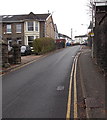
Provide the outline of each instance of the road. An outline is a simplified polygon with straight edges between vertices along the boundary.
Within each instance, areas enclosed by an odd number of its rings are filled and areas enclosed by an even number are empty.
[[[81,46],[72,46],[74,47],[69,47],[56,52],[49,55],[45,57],[40,59],[33,63],[24,67],[13,72],[7,73],[9,74],[4,75],[2,79],[3,83],[2,88],[3,86],[3,118],[65,118],[66,116],[67,106],[68,96],[70,77],[71,70],[74,57],[79,50]]]

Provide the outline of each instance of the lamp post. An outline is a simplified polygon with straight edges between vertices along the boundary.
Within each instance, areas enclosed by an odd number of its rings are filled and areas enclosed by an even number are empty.
[[[94,23],[94,6],[95,0],[92,0],[91,5],[92,3],[92,34],[94,31],[93,32]],[[93,35],[92,38],[92,58],[94,58],[94,46]]]

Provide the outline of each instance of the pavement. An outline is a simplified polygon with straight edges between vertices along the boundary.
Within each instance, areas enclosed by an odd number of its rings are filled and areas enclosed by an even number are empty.
[[[84,100],[86,107],[85,105],[86,113],[86,118],[105,118],[106,114],[105,105],[105,78],[102,72],[101,73],[101,69],[96,65],[98,64],[96,64],[94,59],[92,59],[91,55],[91,51],[88,47],[84,46],[81,50],[81,53],[78,60],[78,71],[80,76],[78,78],[81,82],[82,92]]]

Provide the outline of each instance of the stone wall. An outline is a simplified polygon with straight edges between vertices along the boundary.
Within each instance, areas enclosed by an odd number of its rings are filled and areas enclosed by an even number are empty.
[[[18,44],[14,44],[13,47],[13,60],[14,64],[20,64],[21,62],[21,53],[20,50],[21,52],[20,47]]]
[[[96,12],[96,20],[95,25],[96,23],[94,32],[95,34],[94,39],[93,43],[94,41],[94,55],[96,59],[97,64],[103,69],[104,69],[105,72],[107,72],[107,16],[106,12]]]
[[[9,65],[11,64],[20,64],[21,62],[21,57],[20,46],[18,44],[14,44],[12,49],[9,53],[8,48],[8,44],[2,40],[1,42],[0,40],[0,55],[1,53],[0,57],[1,59],[0,60],[0,64],[1,66],[6,68],[11,66]]]
[[[8,58],[8,45],[2,40],[0,40],[0,49],[1,59],[0,60],[2,67],[9,67]]]

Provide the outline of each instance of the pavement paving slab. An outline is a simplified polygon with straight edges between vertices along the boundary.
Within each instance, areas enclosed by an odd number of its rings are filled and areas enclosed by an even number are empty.
[[[105,116],[104,112],[100,112],[105,110],[105,79],[104,75],[100,72],[99,73],[99,69],[98,67],[94,62],[94,61],[91,56],[91,50],[87,47],[83,47],[82,51],[81,49],[81,54],[79,58],[78,64],[80,75],[81,84],[82,88],[83,95],[85,100],[86,108],[87,113],[89,118],[105,118]]]

